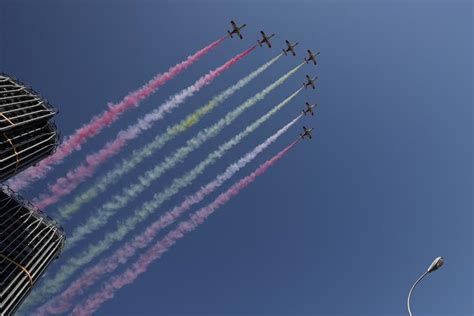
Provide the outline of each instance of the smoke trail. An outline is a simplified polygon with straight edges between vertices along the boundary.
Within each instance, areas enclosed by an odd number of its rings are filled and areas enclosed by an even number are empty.
[[[233,185],[225,192],[219,195],[213,202],[190,215],[188,220],[180,223],[177,228],[169,232],[159,241],[143,254],[139,258],[132,266],[119,276],[113,277],[106,281],[100,290],[86,299],[84,303],[76,305],[71,314],[81,316],[91,315],[95,311],[106,301],[112,299],[117,291],[124,287],[125,285],[130,284],[141,274],[147,271],[150,264],[157,260],[176,243],[179,239],[183,238],[186,234],[194,230],[217,210],[253,182],[261,175],[282,158],[298,143],[299,138],[292,143],[273,157],[261,165],[249,175],[245,177]]]
[[[68,243],[65,249],[70,249],[78,242],[83,239],[88,235],[108,223],[110,218],[147,188],[165,172],[184,160],[191,152],[198,148],[211,138],[217,136],[222,129],[233,121],[249,107],[255,104],[260,100],[264,98],[268,93],[281,84],[302,66],[299,65],[259,93],[255,96],[249,99],[236,109],[228,114],[214,125],[205,129],[187,141],[186,145],[177,150],[173,155],[169,156],[161,163],[146,172],[133,184],[122,189],[120,193],[114,196],[100,208],[97,213],[92,216],[81,225],[73,231],[71,235],[68,239]],[[299,90],[282,103],[287,104],[301,89]],[[281,108],[281,105],[275,108]],[[247,136],[250,132],[245,133]]]
[[[233,164],[229,165],[225,171],[192,195],[185,198],[183,202],[171,210],[160,216],[160,218],[149,226],[144,232],[134,237],[133,241],[129,242],[114,252],[112,256],[103,259],[94,266],[88,269],[64,291],[48,302],[35,312],[37,316],[42,315],[64,313],[70,308],[74,299],[79,295],[84,293],[85,289],[95,283],[102,275],[112,272],[121,264],[125,264],[127,260],[135,255],[138,249],[142,249],[148,246],[157,235],[160,230],[170,225],[180,216],[195,204],[201,201],[232,177],[235,173],[242,169],[264,150],[273,143],[301,118],[301,114],[293,120]]]
[[[108,249],[117,241],[121,240],[140,223],[150,215],[164,202],[179,192],[179,190],[191,184],[194,179],[199,175],[204,172],[206,168],[220,158],[230,149],[255,130],[291,101],[302,89],[302,87],[295,92],[271,110],[250,125],[243,131],[222,145],[194,168],[179,178],[175,178],[169,187],[158,193],[153,195],[152,199],[142,205],[142,207],[134,211],[134,215],[128,218],[123,222],[119,223],[115,231],[107,233],[102,239],[95,244],[89,245],[89,247],[76,256],[68,259],[53,278],[44,280],[42,287],[38,288],[28,296],[28,301],[22,305],[27,306],[43,300],[45,296],[49,296],[60,291],[66,281],[80,268]],[[199,133],[195,138],[195,142],[199,142],[203,134]],[[90,222],[98,227],[106,223],[106,222]],[[158,173],[162,170],[154,170]],[[301,65],[293,69],[298,69]],[[84,230],[88,229],[84,225]]]
[[[154,168],[143,173],[135,183],[122,189],[121,193],[114,196],[99,209],[97,213],[91,216],[86,222],[75,229],[69,238],[65,249],[69,250],[78,242],[82,240],[88,235],[108,223],[110,218],[127,205],[152,184],[166,171],[170,169],[186,158],[191,152],[199,147],[212,137],[216,136],[222,130],[225,125],[218,123],[208,128],[201,132],[196,136],[187,141],[187,145],[177,150],[174,155],[168,157],[161,163],[155,166]],[[195,173],[193,180],[210,164],[220,157],[230,148],[238,144],[242,139],[250,134],[259,126],[284,106],[290,102],[302,89],[299,89],[284,101],[232,139],[224,149],[219,149],[219,155],[215,157],[212,153],[209,158],[201,162],[203,170]],[[230,123],[225,117],[222,121],[228,124]]]
[[[59,216],[61,223],[68,219],[81,208],[81,206],[106,191],[109,186],[117,181],[124,175],[129,172],[142,162],[146,158],[150,156],[180,133],[197,123],[206,114],[225,101],[237,91],[244,87],[281,57],[281,53],[271,60],[230,87],[211,99],[206,105],[200,108],[193,113],[189,115],[179,123],[171,127],[168,127],[165,135],[159,135],[143,149],[134,151],[127,159],[123,159],[121,164],[117,166],[102,177],[93,185],[83,193],[78,196],[69,204],[59,209]]]
[[[88,177],[92,177],[98,166],[112,157],[116,154],[126,145],[128,141],[132,140],[139,136],[142,132],[152,127],[155,122],[163,118],[165,114],[170,112],[184,102],[189,97],[193,95],[205,86],[210,84],[213,80],[219,76],[253,51],[257,46],[255,45],[232,58],[222,65],[203,76],[190,86],[182,90],[170,98],[158,108],[147,114],[125,130],[120,131],[114,140],[108,143],[96,153],[86,156],[86,164],[83,163],[67,173],[66,177],[58,178],[54,184],[49,187],[51,195],[43,195],[34,203],[41,209],[57,202],[63,196],[71,192]]]
[[[185,70],[204,56],[222,43],[228,37],[226,36],[213,42],[189,57],[184,61],[170,68],[167,72],[157,75],[141,88],[127,95],[123,100],[116,104],[109,104],[109,109],[92,118],[90,122],[84,125],[66,138],[54,154],[44,159],[35,167],[30,168],[24,171],[8,182],[9,186],[15,191],[22,189],[35,181],[44,177],[53,166],[62,163],[63,159],[76,150],[79,150],[84,143],[90,138],[95,137],[103,128],[112,124],[121,114],[127,110],[138,106],[140,102],[152,94],[161,86]]]

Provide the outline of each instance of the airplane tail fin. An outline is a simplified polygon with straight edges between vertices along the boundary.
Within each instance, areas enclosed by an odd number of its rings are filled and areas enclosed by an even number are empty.
[[[287,56],[287,53],[285,49],[282,49],[285,56]]]
[[[232,34],[229,30],[227,31],[230,37],[233,38]]]
[[[307,65],[308,63],[308,59],[305,57],[304,59],[306,63]]]
[[[261,48],[262,46],[262,44],[260,40],[258,40],[258,43]]]

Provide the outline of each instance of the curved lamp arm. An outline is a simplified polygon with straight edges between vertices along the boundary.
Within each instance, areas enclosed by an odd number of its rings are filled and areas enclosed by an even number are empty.
[[[412,286],[409,292],[407,300],[407,307],[409,316],[413,316],[411,311],[410,304],[412,294],[415,288],[421,281],[425,276],[434,271],[435,271],[440,268],[444,264],[444,260],[443,257],[438,257],[434,259],[434,260],[426,271],[418,278]]]

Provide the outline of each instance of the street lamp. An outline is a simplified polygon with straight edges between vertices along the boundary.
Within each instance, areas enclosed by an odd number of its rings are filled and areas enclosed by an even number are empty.
[[[428,274],[438,269],[444,264],[444,260],[443,257],[438,257],[434,259],[434,260],[428,268],[416,281],[412,286],[409,292],[407,302],[407,307],[409,315],[410,316],[412,316],[412,314],[410,306],[410,302],[412,294],[413,291],[417,284]]]

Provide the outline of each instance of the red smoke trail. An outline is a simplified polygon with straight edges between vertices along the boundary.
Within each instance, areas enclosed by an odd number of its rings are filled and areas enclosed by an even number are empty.
[[[133,264],[131,268],[127,269],[124,273],[116,277],[109,279],[103,286],[101,290],[88,297],[84,303],[76,305],[71,314],[81,316],[90,315],[98,309],[104,302],[113,298],[116,292],[126,285],[131,283],[141,274],[145,272],[150,264],[157,260],[176,243],[179,239],[183,238],[186,234],[194,230],[201,224],[213,213],[250,184],[259,176],[268,170],[273,165],[287,154],[299,141],[299,138],[292,143],[273,157],[261,165],[249,175],[239,181],[232,186],[225,192],[221,194],[210,204],[200,209],[191,215],[189,220],[181,222],[176,229],[172,230],[146,252],[139,257],[138,261]]]
[[[188,195],[180,204],[169,211],[162,214],[159,219],[150,224],[144,231],[136,236],[130,241],[118,249],[110,256],[101,260],[94,266],[89,268],[65,290],[51,299],[33,314],[37,316],[44,315],[51,313],[55,314],[64,313],[68,311],[76,297],[84,292],[85,289],[92,285],[101,277],[107,273],[113,272],[119,265],[127,263],[127,260],[135,256],[138,250],[145,248],[153,241],[161,230],[174,223],[177,219],[194,205],[202,200],[221,186],[237,172],[253,161],[256,157],[277,140],[293,126],[304,114],[300,115],[287,124],[252,150],[235,162],[229,165],[224,172],[217,175],[215,179],[203,186],[197,191],[191,195]]]
[[[166,72],[156,76],[145,85],[139,89],[129,94],[120,102],[116,104],[108,104],[109,109],[98,115],[92,118],[90,122],[83,126],[67,137],[54,154],[41,161],[38,166],[27,169],[8,182],[9,186],[15,191],[19,190],[27,186],[33,182],[45,176],[52,166],[62,163],[63,160],[75,150],[80,150],[81,146],[90,138],[95,137],[103,128],[112,124],[121,114],[127,110],[138,106],[140,102],[152,94],[161,86],[185,70],[190,66],[223,42],[228,37],[226,36],[213,42],[209,45],[190,56],[184,61],[172,67]]]
[[[34,203],[40,210],[55,203],[63,196],[70,193],[81,183],[88,177],[91,177],[99,166],[119,152],[129,141],[137,137],[144,131],[150,128],[154,122],[163,118],[164,114],[181,104],[188,97],[192,95],[203,87],[209,84],[216,78],[239,61],[251,53],[257,46],[253,46],[232,58],[224,64],[198,79],[194,84],[184,89],[175,95],[157,109],[147,114],[136,123],[119,132],[114,140],[108,143],[101,149],[97,152],[86,157],[86,163],[83,163],[74,169],[68,172],[65,177],[58,178],[54,184],[49,187],[51,195],[42,195],[39,200]]]

